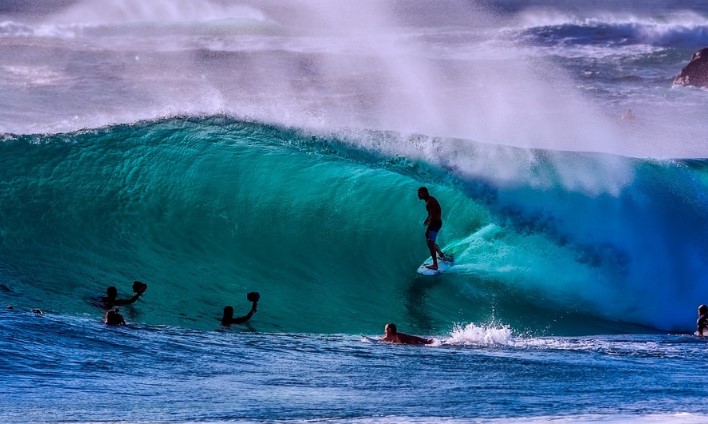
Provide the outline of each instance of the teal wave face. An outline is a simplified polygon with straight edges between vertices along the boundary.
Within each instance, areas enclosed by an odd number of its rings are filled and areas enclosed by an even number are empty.
[[[429,334],[446,332],[457,322],[502,322],[520,332],[566,334],[690,328],[696,305],[706,301],[706,175],[704,163],[655,163],[626,160],[635,177],[617,194],[587,194],[567,189],[557,180],[545,186],[493,183],[493,179],[464,177],[455,166],[437,167],[409,159],[364,150],[333,138],[313,137],[298,131],[220,118],[174,119],[49,136],[8,136],[0,146],[0,275],[2,300],[17,307],[38,307],[59,313],[101,316],[90,302],[112,284],[128,297],[133,278],[147,282],[150,288],[136,306],[127,308],[128,321],[216,329],[224,305],[247,312],[246,292],[260,291],[261,303],[248,328],[272,332],[377,333],[386,321]],[[434,279],[418,276],[414,270],[428,255],[423,239],[425,211],[415,192],[423,184],[442,202],[445,225],[439,242],[456,257],[456,268]],[[588,163],[588,155],[560,154],[568,165]],[[543,163],[544,172],[553,176],[552,163]]]

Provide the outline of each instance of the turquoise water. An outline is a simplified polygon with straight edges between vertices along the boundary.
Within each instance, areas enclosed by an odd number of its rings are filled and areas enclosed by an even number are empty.
[[[1,263],[4,302],[23,308],[39,308],[65,315],[95,316],[91,300],[113,284],[127,297],[134,278],[149,283],[149,292],[134,309],[134,322],[214,330],[222,307],[228,304],[247,310],[245,292],[257,290],[264,296],[256,327],[260,331],[306,332],[359,334],[377,332],[387,320],[431,334],[447,331],[455,322],[508,323],[517,331],[537,335],[585,335],[605,332],[691,330],[696,300],[706,297],[706,163],[702,161],[646,161],[593,154],[516,150],[453,140],[466,157],[441,166],[357,148],[346,139],[310,135],[300,131],[217,117],[153,121],[57,135],[9,137],[2,145]],[[440,244],[457,258],[455,267],[439,278],[417,276],[415,269],[428,255],[423,239],[424,204],[414,194],[424,184],[442,203],[445,224]],[[463,172],[461,165],[490,158],[493,150],[496,162],[533,163],[527,177],[496,181]],[[602,171],[620,169],[626,181],[621,187],[602,187]],[[557,163],[573,169],[575,177],[586,171],[585,187],[570,187]],[[379,133],[382,142],[394,136]]]

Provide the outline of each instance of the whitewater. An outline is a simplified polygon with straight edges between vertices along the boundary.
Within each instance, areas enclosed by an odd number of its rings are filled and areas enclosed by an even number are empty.
[[[708,418],[702,374],[707,341],[694,335],[697,305],[708,302],[708,105],[705,88],[672,87],[673,78],[708,41],[708,7],[701,2],[596,1],[585,4],[538,0],[461,2],[191,1],[6,1],[0,7],[0,356],[0,419],[4,422],[662,422],[699,423]],[[456,265],[438,277],[423,277],[414,271],[429,256],[424,240],[425,205],[415,195],[425,185],[442,204],[444,225],[438,241]],[[121,308],[128,326],[106,327],[95,301],[111,284],[126,298],[135,279],[148,283],[148,290],[137,303]],[[396,346],[369,342],[394,321],[401,331],[434,339],[432,346]],[[258,310],[246,325],[220,326],[219,317],[226,304],[245,314],[251,290],[261,294]]]

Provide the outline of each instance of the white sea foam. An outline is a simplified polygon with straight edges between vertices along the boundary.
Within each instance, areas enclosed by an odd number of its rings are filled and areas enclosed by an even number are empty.
[[[635,13],[627,11],[617,11],[588,8],[584,10],[565,10],[557,8],[543,7],[530,7],[524,9],[516,15],[516,23],[519,27],[528,28],[569,25],[586,26],[601,26],[605,25],[624,26],[658,26],[668,28],[696,27],[708,25],[708,17],[695,11],[678,9],[664,12],[660,15],[651,15],[644,13]]]
[[[4,66],[0,66],[0,68],[5,74],[5,82],[19,84],[23,86],[41,86],[57,84],[65,80],[66,76],[60,71],[47,66],[40,65],[36,66],[17,66],[8,65]]]
[[[456,324],[453,328],[448,338],[442,340],[441,342],[447,345],[464,345],[483,346],[508,345],[512,340],[512,331],[509,326],[503,325],[498,327],[490,326],[479,326],[473,323],[464,325]]]
[[[96,7],[95,2],[88,0],[83,0],[53,16],[49,19],[49,23],[60,24],[75,24],[80,23],[94,25],[147,22],[168,23],[185,23],[232,19],[246,19],[258,21],[268,20],[266,16],[258,9],[247,5],[209,1],[171,0],[152,0],[148,2],[136,0],[105,0],[101,2],[100,7]]]

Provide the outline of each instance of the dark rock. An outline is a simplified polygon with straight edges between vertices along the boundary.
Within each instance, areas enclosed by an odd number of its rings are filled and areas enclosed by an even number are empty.
[[[673,84],[676,85],[685,86],[708,87],[708,48],[704,48],[693,54],[691,61],[688,63],[674,79]]]

